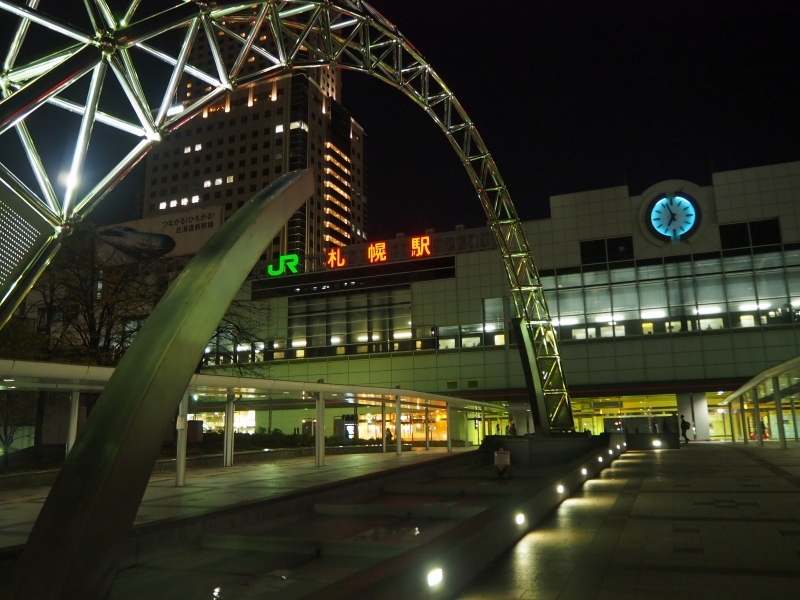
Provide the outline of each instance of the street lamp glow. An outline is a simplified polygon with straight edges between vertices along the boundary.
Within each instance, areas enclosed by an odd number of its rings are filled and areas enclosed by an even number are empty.
[[[619,444],[618,443],[616,447],[619,451],[621,448]]]
[[[521,513],[518,513],[515,518],[515,522],[519,525],[523,525],[525,522],[525,515]]]
[[[588,472],[586,468],[582,468],[581,470],[581,474],[585,476]]]
[[[652,443],[654,447],[660,447],[662,444],[660,440],[654,440]]]
[[[613,450],[611,449],[608,450],[609,455],[613,455]]]
[[[598,456],[598,461],[602,463],[603,462],[603,458],[601,455],[599,458]]]
[[[560,484],[557,487],[557,491],[559,494],[563,494],[564,492],[564,486]]]
[[[429,587],[433,587],[440,583],[443,579],[443,572],[441,568],[437,568],[429,572],[427,576],[427,580]]]

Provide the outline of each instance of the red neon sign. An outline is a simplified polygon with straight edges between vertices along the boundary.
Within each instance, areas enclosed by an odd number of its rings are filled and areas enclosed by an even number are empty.
[[[385,262],[388,260],[387,250],[385,242],[376,242],[368,245],[368,259],[370,263]]]
[[[344,267],[346,263],[346,259],[341,255],[341,248],[333,248],[328,251],[328,258],[326,264],[331,268],[339,268]]]
[[[431,255],[431,251],[430,247],[431,241],[430,236],[425,236],[411,237],[411,258],[417,258]]]

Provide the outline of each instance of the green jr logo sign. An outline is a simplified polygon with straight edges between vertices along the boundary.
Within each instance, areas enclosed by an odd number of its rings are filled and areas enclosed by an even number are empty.
[[[290,254],[288,255],[283,255],[279,257],[279,262],[277,268],[272,265],[268,265],[267,270],[269,276],[278,276],[283,274],[288,269],[292,273],[296,274],[298,271],[299,256],[296,254]]]

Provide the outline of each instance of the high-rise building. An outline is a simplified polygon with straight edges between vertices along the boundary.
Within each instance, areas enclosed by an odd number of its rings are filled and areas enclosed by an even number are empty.
[[[287,252],[303,256],[323,253],[328,249],[366,240],[367,214],[365,184],[364,131],[339,102],[341,95],[341,78],[338,70],[322,67],[303,73],[291,74],[238,90],[222,98],[165,140],[148,156],[143,217],[165,215],[205,206],[221,207],[224,220],[228,218],[258,191],[288,171],[301,168],[313,168],[316,174],[316,189],[313,197],[293,215],[265,253],[267,261]],[[175,103],[187,105],[202,91],[210,91],[205,81],[187,75],[181,83]],[[205,39],[198,39],[190,57],[190,64],[209,73],[215,73],[213,56]],[[218,39],[223,60],[233,63],[241,47],[228,35]],[[268,68],[268,61],[252,54],[241,71],[244,75]],[[231,30],[238,33],[246,31],[250,24],[230,23]]]

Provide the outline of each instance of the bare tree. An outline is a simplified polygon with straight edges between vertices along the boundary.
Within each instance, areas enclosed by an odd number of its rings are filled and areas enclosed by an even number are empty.
[[[94,225],[85,223],[79,225],[36,285],[30,299],[29,311],[35,312],[38,332],[46,334],[49,342],[45,360],[63,360],[85,364],[113,365],[118,362],[131,340],[166,289],[169,278],[167,261],[136,259],[104,245],[100,233]]]
[[[9,456],[12,445],[21,438],[24,431],[22,427],[34,425],[36,415],[36,403],[32,394],[28,393],[8,390],[0,392],[0,444],[3,450],[3,463],[6,468],[9,463]]]

